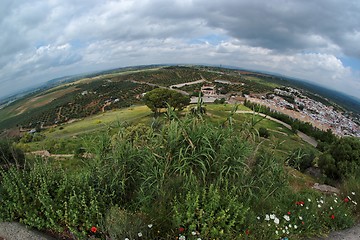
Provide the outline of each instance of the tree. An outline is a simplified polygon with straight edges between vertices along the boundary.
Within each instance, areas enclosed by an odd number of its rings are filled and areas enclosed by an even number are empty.
[[[329,150],[321,155],[319,159],[319,166],[325,173],[329,177],[336,180],[345,178],[350,175],[357,171],[360,167],[360,140],[355,137],[344,137],[334,142],[330,147]]]
[[[166,108],[168,104],[175,109],[181,110],[185,107],[190,104],[190,100],[189,96],[184,95],[176,91],[162,88],[157,88],[145,94],[144,99],[143,99],[146,105],[156,114],[160,111],[161,108]]]

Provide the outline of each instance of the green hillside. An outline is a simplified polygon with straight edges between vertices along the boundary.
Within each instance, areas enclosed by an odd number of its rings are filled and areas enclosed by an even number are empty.
[[[311,125],[296,121],[288,116],[251,104],[207,103],[199,101],[180,110],[162,100],[152,111],[142,99],[142,94],[158,87],[164,88],[153,92],[167,92],[170,85],[190,82],[203,79],[215,85],[218,79],[233,82],[225,88],[222,84],[216,86],[229,93],[249,91],[255,93],[263,93],[278,85],[262,75],[225,73],[215,68],[195,67],[163,67],[145,71],[134,71],[81,80],[27,97],[1,110],[0,124],[3,129],[13,127],[12,131],[19,131],[14,139],[0,139],[0,206],[0,221],[18,221],[36,229],[50,233],[60,239],[193,239],[302,239],[325,234],[330,231],[350,227],[359,219],[360,181],[360,141],[356,138],[338,138],[315,129]],[[321,142],[299,133],[299,129],[324,134],[330,140]],[[189,84],[180,90],[191,94],[201,86]],[[315,183],[324,184],[332,191],[324,193],[313,188]],[[269,115],[260,115],[260,110]],[[290,124],[299,124],[297,129]],[[27,132],[34,127],[36,132]]]

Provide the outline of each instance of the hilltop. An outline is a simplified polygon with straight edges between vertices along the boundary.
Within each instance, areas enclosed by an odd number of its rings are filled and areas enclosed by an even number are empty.
[[[202,66],[155,66],[155,67],[105,73],[72,81],[25,97],[1,109],[0,122],[4,135],[15,136],[12,140],[0,141],[1,155],[0,187],[1,197],[0,221],[18,221],[62,239],[126,239],[210,239],[272,239],[289,237],[298,239],[352,226],[357,220],[360,188],[358,182],[360,159],[357,151],[360,146],[359,138],[340,138],[329,130],[325,131],[309,119],[311,123],[296,118],[296,113],[305,113],[322,116],[320,106],[337,113],[350,120],[342,106],[308,91],[284,84],[274,76],[246,71]],[[182,93],[191,104],[176,108],[162,102],[154,109],[146,106],[150,93],[160,94],[169,92]]]
[[[347,111],[347,105],[339,105],[331,99],[323,97],[316,93],[309,91],[309,85],[304,89],[299,88],[299,82],[295,82],[283,77],[249,71],[206,66],[156,66],[131,67],[100,72],[84,76],[66,77],[51,81],[45,90],[36,92],[4,105],[0,112],[0,129],[7,129],[16,127],[22,131],[27,131],[38,128],[46,128],[114,109],[128,107],[132,105],[142,104],[142,95],[151,90],[158,87],[170,88],[192,96],[196,97],[201,88],[208,85],[215,91],[207,95],[206,101],[211,102],[223,99],[229,103],[243,102],[246,96],[260,99],[274,95],[281,98],[284,104],[279,107],[291,108],[304,115],[310,115],[308,121],[324,130],[328,128],[340,128],[337,123],[330,119],[327,125],[323,128],[316,122],[317,118],[303,111],[304,103],[297,100],[307,98],[312,99],[314,103],[308,107],[313,115],[319,108],[314,106],[316,102],[334,109],[334,115],[341,115],[353,122],[359,122],[358,116],[354,113]],[[298,99],[292,97],[282,95],[276,92],[285,87],[291,87],[299,90]],[[345,134],[356,135],[358,130],[355,123],[353,128],[346,130]],[[289,114],[288,110],[281,113]]]

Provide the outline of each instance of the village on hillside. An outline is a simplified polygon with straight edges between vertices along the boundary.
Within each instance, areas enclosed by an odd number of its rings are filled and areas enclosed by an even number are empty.
[[[333,106],[327,106],[304,95],[299,90],[289,87],[275,88],[273,93],[264,94],[225,94],[227,95],[221,94],[214,84],[205,81],[201,81],[205,84],[200,88],[203,102],[208,103],[212,103],[216,100],[224,99],[229,103],[241,103],[245,100],[265,106],[271,109],[288,115],[296,119],[306,122],[308,122],[320,129],[325,130],[330,129],[336,136],[353,136],[360,137],[360,126],[341,112],[336,110]],[[231,84],[239,84],[224,80],[215,80],[214,83]],[[191,97],[191,103],[195,103],[198,101],[198,97]],[[187,83],[188,86],[193,83]]]

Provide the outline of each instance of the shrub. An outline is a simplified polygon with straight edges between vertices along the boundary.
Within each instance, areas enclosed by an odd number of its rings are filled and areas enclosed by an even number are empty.
[[[154,239],[153,224],[145,214],[138,212],[133,213],[115,206],[112,206],[106,216],[105,223],[108,234],[111,239]]]
[[[174,201],[173,206],[174,214],[173,218],[176,224],[179,228],[179,236],[184,236],[188,239],[196,239],[200,237],[202,239],[234,239],[237,234],[243,228],[248,209],[239,201],[237,196],[234,191],[225,192],[221,190],[214,185],[211,185],[207,188],[199,188],[188,192],[185,196],[181,196]]]
[[[1,140],[0,143],[0,165],[8,167],[15,164],[18,167],[23,166],[25,161],[25,156],[23,152],[20,148],[16,147],[15,144],[8,140]]]
[[[302,172],[306,171],[305,170],[313,165],[313,163],[315,156],[315,151],[314,151],[310,149],[305,149],[299,148],[294,150],[289,154],[289,155],[286,160],[288,165]]]
[[[259,131],[259,136],[262,137],[267,138],[271,135],[270,134],[269,130],[263,127],[260,127],[258,133]]]

